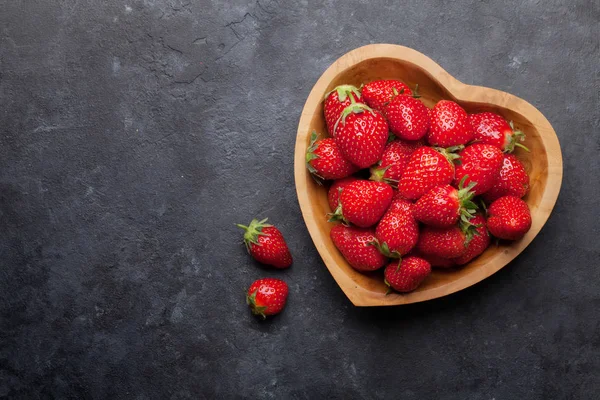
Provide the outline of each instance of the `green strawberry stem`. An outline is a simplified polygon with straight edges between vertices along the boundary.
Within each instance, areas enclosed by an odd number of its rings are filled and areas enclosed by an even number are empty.
[[[418,82],[415,86],[415,90],[414,88],[412,96],[414,98],[420,98],[421,96],[418,91],[419,87],[419,86]]]
[[[446,148],[437,147],[433,147],[434,149],[435,150],[439,152],[446,157],[446,158],[451,164],[455,163],[460,165],[460,155],[456,154],[460,150],[464,149],[464,145],[457,145],[459,146],[454,146]]]
[[[341,85],[326,93],[325,99],[333,92],[337,92],[339,102],[344,102],[352,92],[356,97],[360,97],[361,94],[359,89],[352,85]],[[351,96],[351,102],[354,102],[354,96]]]
[[[469,224],[469,220],[473,218],[478,208],[477,204],[472,201],[475,194],[472,189],[476,186],[477,182],[471,181],[468,186],[464,187],[464,184],[469,175],[465,175],[459,183],[458,188],[458,198],[460,206],[460,215],[461,223],[465,222]]]
[[[384,176],[386,172],[390,167],[390,166],[382,167],[378,166],[375,166],[370,169],[371,174],[370,179],[370,180],[378,182],[382,182],[387,184],[395,188],[397,187],[398,181],[390,178],[387,178]]]
[[[349,225],[349,222],[343,215],[341,202],[338,201],[338,206],[334,212],[332,213],[328,213],[327,216],[329,217],[328,222],[341,222],[346,225]],[[340,195],[341,193],[341,187],[340,189]]]
[[[244,237],[244,243],[248,251],[250,251],[250,244],[259,245],[258,240],[258,236],[266,236],[266,234],[262,233],[262,228],[272,226],[272,225],[264,223],[269,219],[267,218],[264,219],[260,221],[254,218],[248,226],[240,224],[234,224],[238,227],[245,230]]]
[[[380,244],[378,240],[376,240],[369,242],[368,245],[372,245],[378,249],[380,253],[389,258],[392,258],[396,259],[401,260],[401,254],[397,251],[390,251],[390,250],[386,242],[381,243]]]
[[[318,175],[317,170],[309,162],[320,157],[314,153],[318,149],[318,144],[316,144],[319,134],[317,134],[315,130],[311,134],[310,143],[305,156],[306,166],[314,180],[320,185],[322,185],[324,178]]]
[[[246,301],[249,306],[250,306],[252,314],[254,315],[261,316],[263,320],[267,318],[264,312],[266,311],[267,307],[265,306],[261,306],[257,305],[256,300],[257,290],[256,290],[250,295],[246,295]]]
[[[392,290],[390,283],[387,281],[388,280],[384,278],[384,284],[388,287],[386,292],[385,294],[386,296],[393,292],[393,288]]]
[[[514,147],[518,147],[523,149],[528,152],[531,152],[527,147],[520,143],[525,140],[525,133],[520,130],[515,130],[514,126],[513,121],[510,121],[509,124],[513,132],[509,139],[509,142],[504,151],[507,153],[511,153],[514,151]]]

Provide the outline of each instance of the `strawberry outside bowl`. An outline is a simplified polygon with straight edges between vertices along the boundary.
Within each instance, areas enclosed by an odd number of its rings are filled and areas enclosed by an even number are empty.
[[[410,48],[388,44],[372,44],[353,50],[339,58],[323,73],[311,91],[303,109],[298,128],[295,150],[295,183],[302,214],[313,241],[325,264],[340,287],[355,306],[379,306],[409,304],[441,297],[464,289],[490,276],[506,265],[527,247],[539,232],[547,220],[557,200],[562,180],[562,156],[558,139],[551,125],[541,112],[527,102],[513,95],[494,89],[464,84],[454,78],[430,58]],[[483,254],[461,268],[446,270],[434,269],[433,273],[413,292],[405,294],[390,293],[386,296],[387,288],[380,273],[364,274],[354,270],[346,261],[330,239],[329,233],[333,225],[327,222],[326,214],[331,212],[327,199],[327,186],[320,186],[312,178],[305,164],[305,154],[313,130],[326,137],[326,130],[323,112],[323,99],[330,90],[341,84],[351,84],[357,86],[377,79],[400,79],[412,87],[418,84],[422,101],[431,108],[438,100],[445,99],[456,101],[470,113],[490,111],[500,114],[506,119],[514,122],[515,128],[525,132],[529,153],[521,149],[515,151],[516,156],[522,161],[530,177],[530,190],[524,199],[531,209],[532,225],[528,233],[520,240],[489,247]]]

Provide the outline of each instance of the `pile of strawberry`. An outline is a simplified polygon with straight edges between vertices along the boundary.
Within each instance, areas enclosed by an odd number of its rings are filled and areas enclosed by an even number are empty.
[[[364,85],[361,89],[350,85],[339,86],[329,93],[324,100],[324,112],[329,138],[319,139],[314,132],[306,156],[307,168],[319,182],[331,180],[328,197],[331,210],[330,221],[342,221],[331,229],[331,239],[350,265],[358,271],[373,271],[384,267],[385,284],[400,293],[415,290],[431,272],[432,267],[446,268],[464,265],[482,253],[491,244],[490,234],[499,239],[518,240],[529,230],[532,222],[528,205],[521,199],[529,190],[529,178],[523,165],[512,153],[516,146],[528,150],[520,143],[525,136],[500,116],[490,112],[469,114],[454,101],[441,100],[430,110],[407,85],[397,80],[379,80]]]

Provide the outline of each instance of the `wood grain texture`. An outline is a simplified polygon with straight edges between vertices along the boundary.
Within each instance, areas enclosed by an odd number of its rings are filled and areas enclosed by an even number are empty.
[[[410,48],[387,44],[373,44],[356,49],[342,56],[325,71],[313,88],[304,106],[298,128],[295,150],[295,180],[297,193],[304,220],[315,245],[328,269],[351,302],[357,306],[378,306],[407,304],[441,297],[466,288],[490,276],[513,260],[537,235],[547,220],[557,200],[562,180],[562,156],[557,136],[547,119],[531,104],[513,95],[494,89],[464,84],[454,78],[430,58]],[[524,199],[530,207],[533,221],[531,229],[521,240],[489,248],[480,256],[464,267],[447,271],[437,270],[414,292],[407,294],[385,294],[387,290],[380,273],[362,274],[351,268],[330,240],[329,234],[332,224],[327,222],[326,214],[330,211],[327,200],[327,188],[315,184],[305,166],[305,152],[310,140],[310,134],[313,130],[326,135],[322,101],[326,93],[341,84],[352,84],[357,85],[379,79],[401,79],[412,87],[418,83],[422,101],[430,107],[443,98],[456,101],[470,113],[488,111],[493,111],[514,122],[515,127],[525,132],[527,136],[525,144],[531,150],[530,154],[518,148],[514,153],[524,164],[529,174],[531,183],[530,191]]]

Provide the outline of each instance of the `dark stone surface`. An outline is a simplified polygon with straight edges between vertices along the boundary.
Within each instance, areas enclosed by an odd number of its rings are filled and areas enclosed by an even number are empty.
[[[229,398],[278,399],[591,399],[600,392],[600,253],[598,219],[600,189],[599,10],[598,1],[521,1],[511,5],[490,1],[364,1],[334,2],[142,0],[132,1],[3,1],[0,9],[0,398],[144,399]],[[377,41],[402,44],[427,54],[460,80],[512,92],[537,106],[554,125],[563,147],[565,173],[561,196],[547,225],[523,254],[496,275],[460,293],[424,304],[386,309],[357,309],[350,304],[322,264],[303,223],[293,184],[293,147],[300,111],[313,84],[334,59],[356,47]],[[268,216],[284,232],[296,260],[293,268],[282,272],[260,268],[246,255],[234,222],[247,223],[254,216]],[[283,314],[263,324],[251,318],[242,294],[254,279],[264,276],[282,277],[290,284],[290,303]]]

